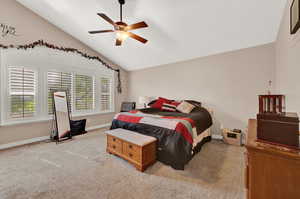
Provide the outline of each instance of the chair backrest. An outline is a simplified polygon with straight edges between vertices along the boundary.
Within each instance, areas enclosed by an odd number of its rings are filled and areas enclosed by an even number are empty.
[[[121,112],[127,112],[135,109],[136,107],[136,103],[134,102],[123,102],[121,106]]]

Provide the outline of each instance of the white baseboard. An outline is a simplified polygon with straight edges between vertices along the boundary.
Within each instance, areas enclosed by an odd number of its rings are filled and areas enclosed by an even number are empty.
[[[223,140],[223,136],[221,135],[214,135],[213,133],[212,138],[213,139]]]
[[[44,137],[40,137],[29,139],[24,140],[0,145],[0,150],[8,149],[11,148],[20,146],[34,143],[49,140],[50,138],[50,136],[42,136]],[[108,124],[99,125],[90,127],[85,130],[90,131],[106,127],[108,127],[112,124],[110,123],[106,123]]]
[[[38,142],[45,141],[50,139],[50,136],[42,136],[44,137],[39,137],[30,139],[22,140],[23,141],[14,142],[6,144],[0,145],[0,150],[2,150],[11,148],[24,145],[30,144]]]
[[[86,128],[86,131],[90,131],[95,130],[102,128],[109,127],[111,126],[111,123],[107,123],[105,124],[99,125]]]

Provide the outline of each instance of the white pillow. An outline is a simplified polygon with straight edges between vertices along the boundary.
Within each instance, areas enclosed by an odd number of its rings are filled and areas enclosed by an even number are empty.
[[[182,102],[178,105],[176,109],[180,112],[184,113],[188,113],[187,114],[191,112],[195,107],[195,106],[185,101]]]

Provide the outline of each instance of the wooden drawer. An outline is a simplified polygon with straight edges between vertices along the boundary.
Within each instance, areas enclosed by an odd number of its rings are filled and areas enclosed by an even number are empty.
[[[107,148],[110,148],[108,149],[114,151],[118,153],[122,153],[122,140],[119,139],[112,136],[109,136],[108,134],[107,139]]]
[[[127,142],[123,142],[123,154],[134,161],[135,161],[141,164],[141,152],[142,148],[138,146]]]

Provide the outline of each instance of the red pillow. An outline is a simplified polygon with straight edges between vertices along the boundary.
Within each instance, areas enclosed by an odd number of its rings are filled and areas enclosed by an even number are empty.
[[[182,102],[173,101],[172,100],[171,104],[176,106],[176,107]]]
[[[152,103],[151,108],[156,108],[161,109],[164,102],[165,103],[170,103],[173,101],[165,98],[159,97],[157,101],[153,104]]]

